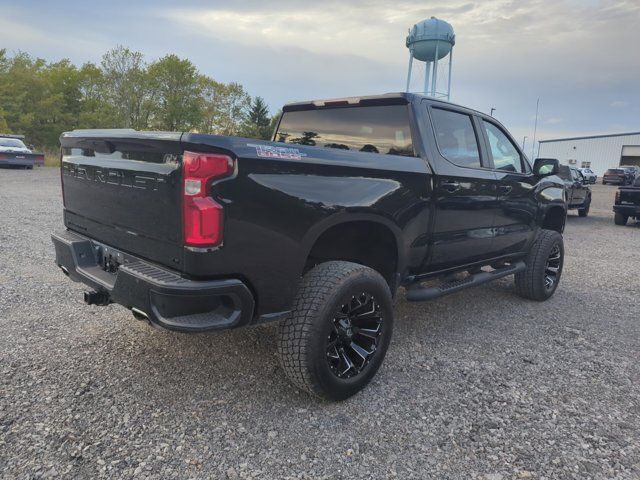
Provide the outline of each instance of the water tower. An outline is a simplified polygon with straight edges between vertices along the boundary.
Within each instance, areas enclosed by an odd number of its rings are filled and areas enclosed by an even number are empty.
[[[412,71],[413,58],[419,61],[425,62],[425,70],[424,93],[433,97],[445,98],[449,101],[450,95],[453,47],[455,43],[455,36],[452,26],[445,21],[433,17],[418,23],[411,28],[406,39],[406,45],[410,53],[407,82],[407,93],[409,90]],[[436,88],[438,75],[438,61],[442,59],[449,54],[449,63],[447,87],[446,92],[438,92]]]

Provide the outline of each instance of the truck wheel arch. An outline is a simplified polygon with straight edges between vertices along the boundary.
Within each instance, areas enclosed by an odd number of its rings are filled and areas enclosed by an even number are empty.
[[[545,211],[542,219],[541,228],[549,230],[553,230],[559,233],[562,233],[564,229],[566,220],[566,209],[559,205],[550,205]]]
[[[302,274],[314,266],[325,261],[338,260],[349,261],[365,265],[379,272],[388,283],[393,293],[398,286],[398,274],[404,267],[405,256],[401,250],[401,232],[397,225],[386,219],[371,214],[351,215],[347,214],[329,217],[312,228],[303,239],[303,250],[306,254]]]

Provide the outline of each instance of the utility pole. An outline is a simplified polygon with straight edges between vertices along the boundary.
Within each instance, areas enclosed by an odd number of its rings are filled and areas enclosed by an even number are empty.
[[[494,117],[493,116],[493,112],[497,109],[492,107],[491,106],[490,116]]]
[[[523,138],[522,147],[523,152],[525,149],[525,145],[526,139],[529,137],[525,135]]]
[[[536,111],[534,127],[534,131],[532,147],[532,155],[531,153],[532,158],[534,158],[535,152],[535,146],[536,140],[537,128],[539,109],[539,101],[540,99],[538,97],[536,104]]]

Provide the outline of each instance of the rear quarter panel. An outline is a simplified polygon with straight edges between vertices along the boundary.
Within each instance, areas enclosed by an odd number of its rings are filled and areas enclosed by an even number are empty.
[[[288,309],[295,292],[309,252],[317,238],[327,229],[343,222],[366,220],[382,223],[394,233],[398,247],[399,269],[403,270],[421,262],[425,255],[426,246],[412,246],[414,240],[427,231],[431,210],[430,196],[431,192],[430,171],[425,160],[418,157],[406,157],[268,142],[231,137],[220,137],[190,134],[183,137],[184,150],[228,152],[237,158],[237,170],[232,178],[220,181],[212,187],[214,199],[224,206],[225,218],[224,245],[218,250],[205,254],[195,252],[185,253],[185,269],[195,276],[232,275],[242,276],[259,295],[258,313],[274,312]]]

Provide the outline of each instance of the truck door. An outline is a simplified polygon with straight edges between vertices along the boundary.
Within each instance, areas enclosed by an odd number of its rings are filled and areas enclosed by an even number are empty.
[[[436,173],[434,186],[435,212],[432,229],[432,245],[429,266],[429,270],[438,270],[486,259],[491,254],[494,219],[497,207],[496,178],[480,148],[478,126],[470,112],[450,106],[443,107],[431,105],[427,107],[430,113],[435,141],[429,149],[433,166]]]
[[[536,225],[537,202],[534,193],[534,189],[536,181],[530,166],[514,141],[498,123],[486,118],[479,118],[487,152],[495,172],[497,183],[497,202],[499,207],[496,211],[494,230],[494,242],[492,246],[493,257],[524,252],[535,231]]]
[[[571,168],[572,188],[571,187],[572,194],[568,204],[572,205],[582,205],[586,199],[588,186],[586,187],[582,173],[576,169]]]

